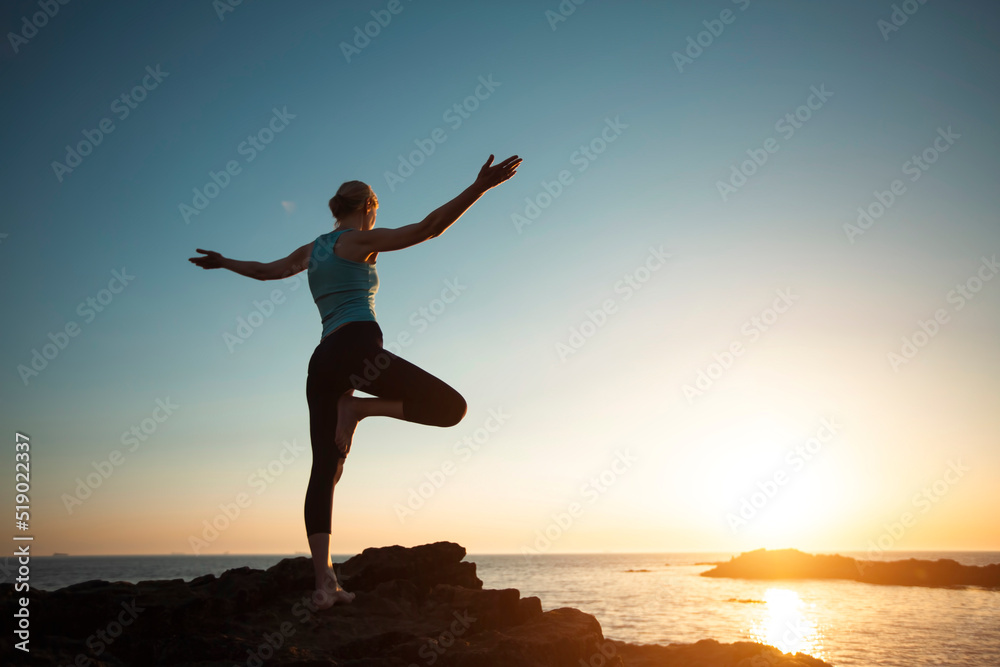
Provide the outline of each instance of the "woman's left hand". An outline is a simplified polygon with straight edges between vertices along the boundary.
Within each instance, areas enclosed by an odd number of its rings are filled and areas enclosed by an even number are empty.
[[[500,163],[493,165],[494,155],[491,154],[481,169],[474,183],[474,185],[484,192],[510,179],[516,172],[517,167],[524,161],[517,155],[512,156]]]

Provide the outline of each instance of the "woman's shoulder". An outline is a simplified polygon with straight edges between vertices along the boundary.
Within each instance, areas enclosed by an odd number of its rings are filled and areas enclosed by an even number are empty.
[[[309,258],[309,266],[310,272],[315,266],[317,255],[317,251],[325,251],[329,252],[336,238],[333,239],[329,238],[329,234],[322,234],[318,236],[311,242],[307,244],[309,248],[308,254]]]

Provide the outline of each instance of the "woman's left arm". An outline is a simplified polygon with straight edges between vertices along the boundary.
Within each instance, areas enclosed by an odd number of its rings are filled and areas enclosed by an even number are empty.
[[[268,263],[237,260],[224,257],[218,252],[208,250],[196,249],[198,253],[204,253],[205,257],[193,257],[188,260],[204,269],[224,268],[241,275],[263,281],[281,279],[298,273],[308,268],[308,264],[312,249],[312,243],[301,246],[284,258]]]

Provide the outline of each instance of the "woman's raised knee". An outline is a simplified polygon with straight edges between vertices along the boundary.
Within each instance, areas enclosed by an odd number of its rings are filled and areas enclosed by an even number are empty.
[[[449,395],[444,404],[443,416],[444,426],[453,426],[458,424],[465,416],[468,408],[467,403],[463,396],[456,391]]]

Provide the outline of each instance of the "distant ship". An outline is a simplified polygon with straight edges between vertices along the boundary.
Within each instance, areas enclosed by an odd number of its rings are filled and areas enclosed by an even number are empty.
[[[54,554],[53,552],[53,557],[65,557],[69,555],[67,553],[59,552],[55,552]]]

